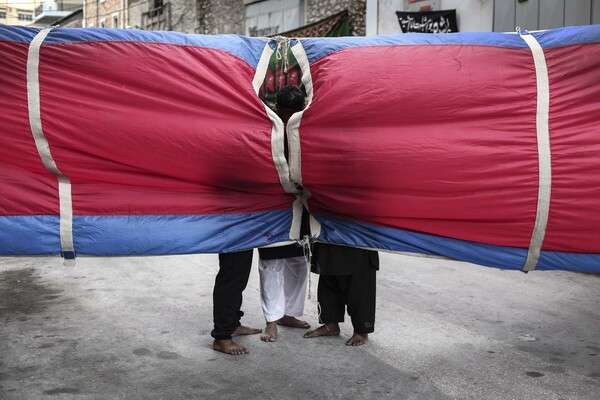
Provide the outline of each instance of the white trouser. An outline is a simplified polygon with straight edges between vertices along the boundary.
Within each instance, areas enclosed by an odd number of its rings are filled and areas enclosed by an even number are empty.
[[[299,257],[263,260],[259,258],[259,269],[261,293],[261,299],[264,316],[267,322],[277,321],[285,315],[296,317],[302,316],[304,309],[307,285],[307,267],[304,255]]]

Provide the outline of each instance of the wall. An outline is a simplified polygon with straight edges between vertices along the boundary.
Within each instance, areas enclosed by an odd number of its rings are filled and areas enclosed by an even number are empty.
[[[198,33],[211,34],[222,34],[224,33],[245,34],[245,12],[244,1],[240,0],[198,0],[199,29]]]
[[[514,31],[517,25],[528,30],[547,29],[568,26],[579,25],[600,24],[600,0],[529,0],[525,2],[519,2],[515,0],[495,1],[494,31]]]
[[[74,12],[70,15],[59,20],[55,22],[55,24],[63,28],[82,28],[82,18],[83,12],[84,11],[80,10]]]
[[[0,24],[15,25],[24,26],[32,24],[33,20],[34,9],[39,5],[39,1],[33,0],[0,0],[0,12],[4,12],[6,14],[6,18],[0,18]],[[27,15],[29,16],[27,20],[23,19],[19,19],[19,14]]]
[[[493,27],[494,4],[494,0],[441,0],[441,9],[456,9],[459,32],[476,31],[492,31]],[[383,35],[388,34],[401,33],[401,32],[395,11],[404,11],[404,0],[367,0],[367,35]]]
[[[142,25],[142,19],[141,15],[148,10],[149,4],[146,0],[129,0],[126,12],[126,23],[125,28],[129,28],[140,29]]]
[[[125,4],[124,0],[107,0],[101,1],[85,0],[83,27],[101,27],[102,20],[104,20],[106,28],[114,28],[112,18],[113,14],[118,13],[119,17],[119,22],[117,28],[123,28],[125,23],[124,12]]]
[[[198,9],[197,0],[181,0],[177,1],[171,1],[169,2],[165,1],[165,4],[169,3],[168,7],[170,8],[170,28],[174,31],[186,33],[198,33]]]
[[[305,24],[307,25],[325,18],[347,9],[350,16],[353,35],[358,36],[365,35],[366,31],[366,0],[306,0],[306,15]]]

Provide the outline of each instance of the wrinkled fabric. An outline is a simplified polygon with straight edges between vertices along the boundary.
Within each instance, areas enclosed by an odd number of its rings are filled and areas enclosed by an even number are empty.
[[[51,30],[40,50],[39,78],[42,128],[54,160],[61,173],[70,179],[72,190],[74,246],[78,254],[103,255],[168,254],[235,251],[289,240],[293,197],[283,190],[271,153],[271,122],[252,86],[256,65],[267,42],[233,35],[210,36],[104,29],[56,29]],[[3,92],[0,105],[7,115],[0,128],[0,176],[3,188],[0,200],[0,254],[60,254],[58,236],[58,180],[42,164],[29,127],[26,69],[29,43],[39,30],[28,28],[1,26],[0,34],[0,84]]]
[[[314,241],[375,249],[446,257],[504,269],[523,269],[536,219],[538,195],[537,100],[536,71],[531,51],[520,35],[497,33],[458,33],[454,34],[408,34],[372,37],[299,39],[307,62],[299,61],[311,100],[297,125],[288,124],[289,158],[300,165],[291,167],[289,179],[301,186],[311,215],[320,223],[320,231],[312,231]],[[78,254],[101,255],[175,254],[237,251],[290,241],[295,195],[286,193],[275,164],[272,138],[273,124],[252,84],[267,40],[233,35],[211,36],[129,30],[53,28],[40,48],[39,80],[42,127],[57,167],[71,181],[74,247]],[[552,176],[548,220],[537,269],[600,272],[600,173],[600,26],[563,28],[531,33],[542,47],[548,71],[550,99],[549,128]],[[58,183],[40,159],[30,128],[27,89],[27,61],[29,45],[40,29],[0,25],[0,106],[5,112],[0,129],[0,255],[60,254]]]
[[[456,34],[416,34],[330,39],[303,39],[315,93],[299,127],[302,185],[312,193],[308,203],[311,214],[321,222],[320,240],[324,242],[448,257],[502,268],[521,269],[526,259],[536,217],[538,195],[537,100],[536,72],[531,51],[519,34],[464,33]],[[544,50],[549,77],[550,104],[549,127],[552,176],[549,217],[538,268],[600,271],[600,215],[597,211],[600,198],[600,64],[600,26],[585,26],[532,33]]]

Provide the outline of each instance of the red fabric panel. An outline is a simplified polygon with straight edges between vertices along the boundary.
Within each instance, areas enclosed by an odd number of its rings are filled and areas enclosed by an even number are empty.
[[[528,247],[536,214],[538,171],[536,135],[536,90],[535,71],[530,51],[486,46],[418,45],[399,46],[359,47],[333,53],[311,64],[314,86],[314,102],[305,112],[300,129],[303,184],[314,195],[309,203],[311,212],[340,216],[363,222],[466,240],[507,246]]]
[[[40,67],[42,116],[43,126],[58,167],[73,182],[73,206],[76,214],[135,214],[236,213],[289,208],[293,199],[283,191],[271,155],[271,123],[251,85],[254,71],[247,63],[223,51],[198,47],[136,42],[87,42],[42,46]]]
[[[0,125],[0,181],[2,185],[0,192],[0,215],[29,215],[58,214],[58,185],[55,177],[45,169],[41,161],[30,129],[27,102],[27,86],[26,73],[28,45],[23,43],[9,42],[0,42],[0,53],[3,59],[0,63],[0,110],[2,110],[2,121]]]
[[[583,45],[554,48],[545,51],[549,71],[550,89],[550,119],[549,123],[553,172],[552,181],[552,191],[548,227],[543,248],[547,250],[556,250],[589,253],[600,253],[600,128],[598,121],[600,114],[600,66],[599,62],[600,44],[587,44]]]

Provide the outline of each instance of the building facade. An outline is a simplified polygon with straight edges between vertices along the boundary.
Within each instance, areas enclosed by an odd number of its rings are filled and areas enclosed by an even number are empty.
[[[61,27],[66,28],[83,28],[82,19],[83,13],[83,9],[78,9],[80,10],[75,11],[68,15],[56,21],[55,24]]]
[[[514,31],[517,26],[530,30],[539,30],[570,26],[600,24],[600,0],[505,0],[494,2],[494,13],[493,30],[502,32],[505,31]]]
[[[36,4],[32,2],[11,0],[3,0],[0,4],[0,24],[15,25],[21,25],[19,26],[30,25],[33,23],[33,17]]]
[[[170,30],[188,33],[214,34],[231,33],[252,36],[271,36],[279,33],[292,31],[328,18],[340,12],[347,12],[350,26],[349,35],[377,35],[401,33],[396,11],[442,10],[455,9],[459,31],[513,31],[517,25],[531,30],[573,25],[600,24],[600,0],[167,0],[85,0],[84,26],[130,28],[149,30]]]
[[[380,35],[401,33],[399,22],[396,11],[444,10],[455,9],[457,18],[459,32],[477,31],[514,32],[517,26],[530,30],[537,30],[555,28],[564,26],[600,24],[600,0],[367,0],[367,16],[366,27],[367,35]]]
[[[170,30],[188,33],[215,34],[232,33],[253,36],[268,36],[298,28],[326,18],[346,9],[349,13],[352,35],[365,35],[365,8],[366,0],[169,0],[86,0],[84,10],[84,26],[89,27],[131,28],[147,30]]]
[[[245,29],[244,34],[250,36],[269,36],[298,29],[303,26],[312,24],[344,11],[348,11],[351,35],[365,35],[366,0],[244,0],[245,10]]]
[[[84,0],[83,21],[82,23],[84,27],[113,28],[126,28],[126,14],[128,1],[124,0]]]
[[[34,1],[34,3],[39,3],[34,10],[33,25],[40,27],[52,25],[56,25],[58,21],[69,16],[76,11],[81,10],[83,6],[82,4],[82,0],[44,0],[40,2]]]

